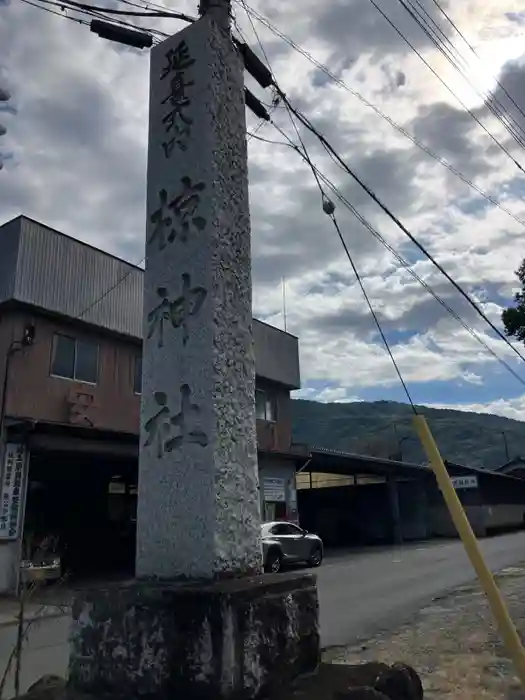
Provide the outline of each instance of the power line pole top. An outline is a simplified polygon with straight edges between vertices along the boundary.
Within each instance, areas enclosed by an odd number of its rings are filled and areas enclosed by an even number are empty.
[[[213,17],[218,24],[229,29],[230,25],[230,20],[232,8],[231,4],[231,0],[200,0],[199,7],[199,15],[203,16],[208,14],[213,16]]]

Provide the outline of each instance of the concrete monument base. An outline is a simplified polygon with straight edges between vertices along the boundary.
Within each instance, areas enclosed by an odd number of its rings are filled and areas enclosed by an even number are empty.
[[[74,604],[69,679],[70,689],[100,696],[129,699],[133,697],[193,700],[246,699],[269,693],[302,674],[314,671],[319,663],[318,603],[315,576],[299,574],[279,574],[229,580],[206,584],[138,581],[85,594]]]

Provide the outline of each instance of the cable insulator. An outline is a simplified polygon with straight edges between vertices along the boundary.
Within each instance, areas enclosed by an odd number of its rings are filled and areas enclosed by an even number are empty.
[[[334,213],[335,209],[335,204],[325,195],[323,195],[322,206],[325,213],[330,216]]]

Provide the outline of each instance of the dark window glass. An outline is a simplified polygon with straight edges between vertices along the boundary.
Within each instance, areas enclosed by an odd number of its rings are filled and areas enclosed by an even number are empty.
[[[57,376],[74,379],[75,370],[75,340],[71,338],[61,335],[55,335],[54,340],[53,357],[51,373]]]
[[[82,341],[76,340],[76,347],[75,379],[81,381],[97,384],[98,374],[98,345]]]
[[[302,535],[303,531],[299,528],[292,524],[287,524],[287,528],[288,530],[286,534],[295,535]]]
[[[260,420],[266,420],[266,395],[264,391],[256,390],[255,394],[256,402],[256,418]]]
[[[142,394],[142,357],[138,356],[135,360],[134,373],[134,394]]]
[[[256,390],[256,417],[258,420],[262,420],[270,422],[276,422],[276,404],[274,396],[267,392],[262,390]]]
[[[294,535],[299,533],[295,529],[291,528],[289,524],[281,523],[282,524],[275,525],[272,529],[272,534],[281,536],[286,535]]]
[[[57,376],[96,384],[98,377],[98,345],[82,341],[79,341],[69,337],[57,334],[54,338],[53,357],[51,369],[51,374]]]

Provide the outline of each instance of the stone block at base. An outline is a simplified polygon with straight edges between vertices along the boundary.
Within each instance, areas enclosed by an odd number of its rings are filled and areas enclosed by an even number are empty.
[[[140,581],[85,593],[73,606],[69,684],[72,690],[98,695],[129,699],[134,697],[191,700],[249,699],[268,693],[301,675],[315,670],[319,661],[318,600],[315,576],[301,574],[280,574],[230,580],[207,584],[188,584]]]

